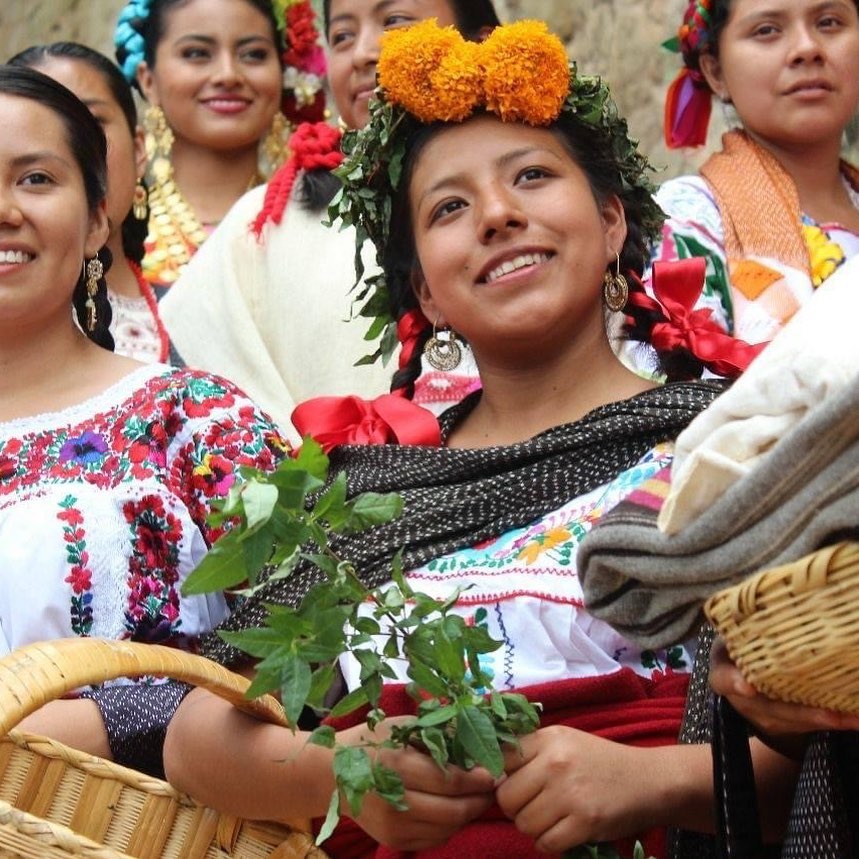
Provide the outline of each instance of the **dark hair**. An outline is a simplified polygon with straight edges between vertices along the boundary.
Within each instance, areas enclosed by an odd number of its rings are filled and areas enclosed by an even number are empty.
[[[139,31],[144,40],[144,52],[143,57],[150,68],[154,68],[156,49],[163,38],[167,28],[166,20],[171,10],[188,4],[193,0],[152,0],[149,10],[149,15],[143,22]],[[263,14],[270,24],[273,40],[277,50],[278,61],[282,63],[283,37],[271,0],[242,0]],[[117,47],[117,61],[123,66],[125,57],[120,55],[124,49]]]
[[[51,110],[63,125],[67,142],[82,176],[88,211],[93,215],[106,196],[107,178],[106,154],[107,146],[103,131],[88,108],[70,91],[52,78],[33,68],[0,64],[0,94],[23,98],[37,103]],[[111,314],[104,278],[100,280],[95,298],[98,323],[94,331],[87,331],[85,306],[86,298],[86,284],[82,266],[82,272],[75,287],[72,299],[82,330],[97,344],[113,350],[113,339],[108,330]],[[99,254],[106,271],[111,261],[110,252],[103,247]]]
[[[619,197],[625,213],[627,233],[620,255],[621,271],[641,276],[648,258],[648,244],[643,225],[643,209],[646,202],[652,202],[649,195],[642,187],[631,187],[624,182],[609,145],[604,145],[594,127],[583,122],[574,114],[562,113],[549,129],[563,144],[572,158],[586,175],[595,200],[601,205],[612,196]],[[415,129],[407,140],[402,175],[392,206],[390,235],[385,245],[382,263],[388,290],[392,315],[398,320],[409,310],[419,305],[411,283],[419,267],[408,195],[414,168],[421,151],[440,131],[451,126],[448,122],[424,125],[414,122]],[[411,362],[394,374],[391,390],[403,389],[411,397],[414,383],[420,373],[420,356],[423,343],[419,341]],[[421,339],[425,342],[431,332],[428,327]]]
[[[10,65],[40,69],[52,59],[63,59],[85,63],[100,75],[108,87],[112,96],[124,115],[132,139],[136,133],[138,117],[132,90],[119,69],[109,58],[85,45],[75,42],[60,41],[32,46],[16,54],[8,61]],[[148,228],[148,217],[138,218],[129,211],[120,227],[124,255],[140,266],[145,252],[145,244]]]
[[[491,0],[447,0],[456,18],[457,27],[464,36],[469,39],[476,39],[483,28],[493,28],[500,25],[500,21]],[[326,40],[329,32],[331,16],[330,14],[331,0],[323,0],[323,14]]]

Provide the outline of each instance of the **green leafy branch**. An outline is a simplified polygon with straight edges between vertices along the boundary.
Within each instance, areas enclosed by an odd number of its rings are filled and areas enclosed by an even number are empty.
[[[348,500],[345,474],[327,482],[328,461],[317,444],[307,439],[295,459],[286,460],[272,474],[243,470],[244,483],[233,489],[214,515],[215,522],[234,521],[232,529],[220,539],[185,584],[185,594],[244,587],[242,594],[253,594],[273,579],[290,577],[301,562],[310,562],[325,574],[325,581],[310,589],[297,609],[271,605],[265,627],[222,635],[228,642],[259,659],[249,696],[279,690],[286,715],[293,726],[306,705],[336,718],[367,707],[366,723],[373,728],[386,718],[379,704],[384,680],[395,679],[394,662],[404,659],[409,680],[407,691],[417,703],[417,716],[393,727],[388,740],[363,746],[340,746],[330,725],[315,729],[309,741],[333,749],[336,787],[318,841],[325,840],[335,826],[345,799],[353,816],[359,815],[366,792],[373,791],[401,809],[405,790],[397,773],[375,761],[369,752],[375,747],[420,746],[442,769],[450,763],[466,768],[481,765],[498,777],[503,771],[503,746],[538,728],[538,710],[520,694],[493,691],[490,678],[481,667],[480,657],[501,646],[483,629],[450,612],[461,594],[458,590],[442,601],[413,590],[404,577],[400,555],[394,556],[389,584],[375,589],[364,586],[351,562],[336,555],[330,544],[330,535],[359,532],[384,523],[399,515],[403,503],[396,494],[363,493]],[[360,665],[360,685],[329,709],[324,698],[334,681],[336,664],[343,653],[350,653]]]
[[[379,706],[384,680],[395,678],[394,663],[406,660],[409,694],[417,703],[417,716],[393,727],[388,740],[359,746],[338,745],[333,727],[324,725],[311,733],[309,741],[332,750],[336,786],[318,842],[330,836],[346,801],[353,816],[359,815],[365,795],[372,790],[398,808],[405,809],[403,784],[398,774],[377,762],[370,752],[378,748],[420,747],[442,768],[451,763],[467,769],[480,764],[497,777],[503,772],[503,746],[538,728],[537,709],[521,694],[493,691],[490,678],[481,667],[480,657],[501,646],[483,629],[450,612],[461,595],[459,589],[441,601],[412,589],[405,578],[399,553],[393,558],[389,585],[368,589],[349,560],[338,557],[329,544],[332,535],[360,532],[394,519],[402,511],[402,500],[395,494],[362,493],[348,500],[345,474],[328,481],[328,460],[317,443],[307,439],[295,458],[285,459],[273,473],[242,468],[243,482],[213,507],[212,524],[232,523],[232,527],[213,547],[182,588],[185,595],[232,589],[246,596],[256,593],[270,581],[290,577],[301,562],[310,562],[325,574],[324,581],[310,589],[297,609],[271,605],[265,627],[221,634],[228,642],[258,659],[255,677],[247,694],[251,697],[279,690],[288,721],[295,726],[305,706],[338,718],[365,707],[367,725],[374,729],[387,716]],[[343,653],[350,653],[360,664],[359,686],[329,708],[325,696],[335,680],[335,666]],[[611,845],[595,844],[579,846],[567,852],[567,859],[620,859]],[[637,844],[633,859],[645,859],[642,847]]]

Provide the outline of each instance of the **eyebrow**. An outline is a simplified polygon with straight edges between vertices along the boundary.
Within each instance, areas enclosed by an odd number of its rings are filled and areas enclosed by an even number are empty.
[[[48,150],[39,150],[41,151],[29,152],[12,158],[10,163],[14,167],[19,168],[26,167],[32,164],[47,161],[51,161],[59,163],[70,169],[73,165],[66,159],[52,151]]]
[[[330,32],[332,27],[337,23],[348,21],[356,20],[357,16],[353,13],[349,12],[343,12],[330,18],[328,32]],[[374,16],[379,14],[399,0],[381,0],[373,6],[370,14]]]
[[[558,154],[542,146],[525,146],[505,153],[495,160],[495,166],[502,168],[523,157],[533,153],[540,152],[559,160]],[[443,177],[424,192],[418,202],[418,208],[427,196],[450,187],[457,187],[467,178],[469,174],[462,172]]]
[[[186,42],[201,42],[210,45],[216,45],[218,40],[215,37],[203,34],[198,34],[188,33],[178,38],[174,44],[180,45]],[[255,34],[238,39],[235,44],[239,47],[252,43],[259,42],[264,42],[268,44],[273,44],[272,38],[261,34]]]
[[[770,7],[752,11],[742,18],[738,19],[738,22],[752,22],[761,19],[783,17],[789,10],[783,7],[779,8],[774,8]],[[807,10],[811,14],[817,14],[828,9],[837,8],[843,8],[849,5],[845,0],[823,0]]]

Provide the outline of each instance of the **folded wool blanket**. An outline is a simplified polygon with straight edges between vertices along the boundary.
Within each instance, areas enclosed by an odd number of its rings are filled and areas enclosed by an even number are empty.
[[[747,475],[733,484],[700,515],[677,534],[667,535],[656,527],[656,518],[668,492],[671,475],[667,468],[643,484],[592,530],[579,547],[577,561],[587,609],[641,646],[659,648],[684,638],[700,618],[701,605],[713,592],[742,580],[761,569],[793,561],[828,543],[859,533],[859,375],[855,373],[841,393],[825,398],[791,429]]]
[[[854,331],[859,314],[859,258],[855,257],[845,263],[819,287],[812,300],[808,301],[730,389],[690,424],[677,439],[670,491],[658,518],[659,528],[669,534],[676,534],[708,510],[730,485],[750,473],[777,441],[819,404],[834,396],[850,382],[859,364],[859,338]]]

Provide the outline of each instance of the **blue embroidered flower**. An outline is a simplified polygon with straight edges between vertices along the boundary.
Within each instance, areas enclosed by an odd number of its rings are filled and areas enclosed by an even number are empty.
[[[59,459],[62,463],[74,460],[82,465],[90,465],[100,462],[107,451],[107,444],[102,436],[87,429],[80,436],[68,438],[60,450]]]

